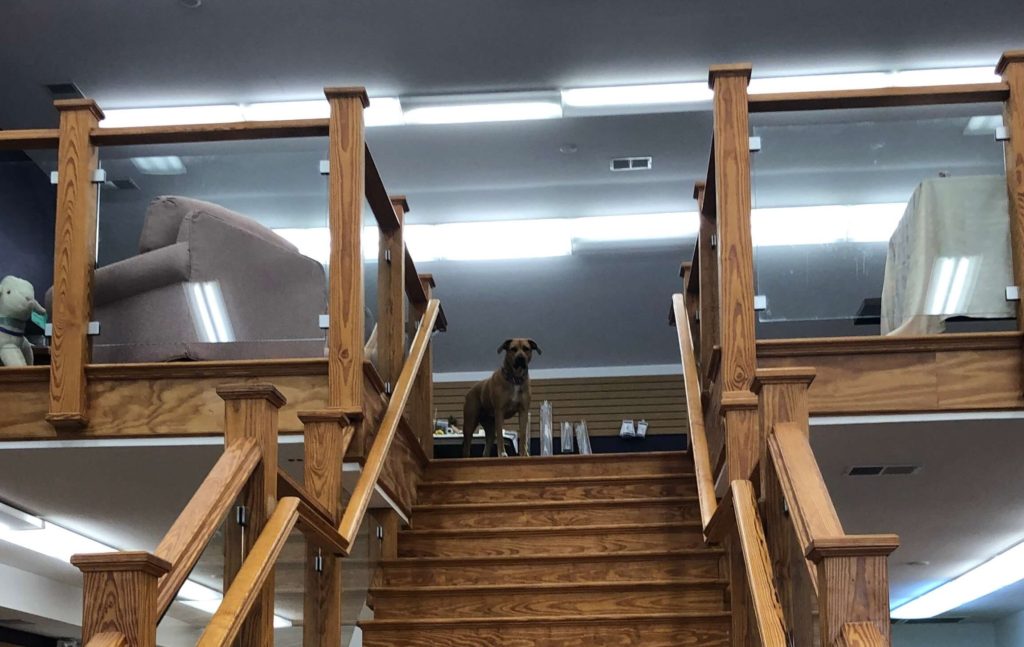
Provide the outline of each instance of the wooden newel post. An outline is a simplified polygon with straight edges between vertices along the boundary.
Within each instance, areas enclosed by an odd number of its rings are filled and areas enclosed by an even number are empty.
[[[304,425],[304,487],[309,494],[329,511],[334,525],[339,525],[343,514],[342,462],[354,431],[347,418],[339,411],[324,410],[309,412],[300,412],[299,417]],[[339,557],[323,551],[314,542],[306,541],[305,588],[303,626],[303,646],[336,647],[340,644],[342,619],[342,565]]]
[[[836,645],[848,625],[872,625],[884,640],[883,645],[890,645],[889,589],[887,567],[887,558],[900,544],[896,535],[863,535],[813,541],[806,556],[816,564],[818,580],[821,646]]]
[[[123,635],[128,647],[155,647],[157,625],[159,621],[157,598],[158,579],[171,569],[171,563],[150,553],[140,551],[74,555],[70,562],[83,572],[84,582],[82,644],[86,645],[98,635],[106,633]]]
[[[362,215],[365,187],[365,147],[363,110],[370,105],[364,87],[350,88],[325,88],[330,107],[329,134],[330,139],[329,212],[330,241],[328,359],[329,386],[328,408],[341,410],[354,424],[361,420],[363,403],[364,291],[363,262],[361,247]]]
[[[1004,123],[1009,131],[1009,139],[1005,144],[1004,151],[1010,214],[1010,232],[1014,282],[1018,289],[1024,291],[1024,50],[1005,52],[997,63],[996,72],[1010,88],[1010,94],[1004,105]],[[1018,330],[1024,331],[1024,298],[1017,302]],[[1022,378],[1022,388],[1024,388],[1024,378]]]
[[[427,457],[433,457],[433,431],[434,427],[433,412],[433,380],[432,343],[428,342],[427,347],[416,377],[413,397],[410,403],[411,410],[410,421],[416,434],[421,439],[421,445]],[[425,302],[413,304],[413,315],[417,320],[421,320],[432,297],[432,289],[436,286],[432,274],[420,274],[418,278],[425,295]]]
[[[225,524],[224,539],[224,588],[226,592],[241,566],[244,555],[249,554],[277,504],[278,438],[278,412],[287,400],[272,384],[237,384],[218,387],[217,393],[225,401],[225,423],[224,436],[226,448],[243,439],[253,439],[261,451],[261,461],[243,490],[239,502],[242,510]],[[238,645],[242,647],[271,647],[273,643],[274,576],[271,572],[240,633]]]
[[[718,283],[718,259],[714,241],[717,236],[717,229],[714,218],[704,215],[705,182],[696,182],[693,195],[698,204],[699,218],[698,245],[699,280],[698,307],[693,310],[695,314],[699,313],[700,329],[699,343],[694,345],[701,359],[700,367],[702,391],[711,387],[707,379],[714,346],[720,344],[718,329],[719,306]]]
[[[404,361],[406,312],[405,307],[405,249],[403,239],[404,216],[409,210],[405,196],[393,196],[391,202],[399,226],[391,231],[380,230],[378,265],[377,307],[378,313],[378,355],[377,367],[383,380],[393,389],[397,383]]]
[[[92,283],[96,260],[97,186],[92,179],[98,164],[98,149],[91,143],[90,132],[104,116],[95,101],[85,99],[57,100],[54,105],[60,111],[54,275],[52,314],[53,333],[51,342],[50,399],[47,421],[58,430],[77,430],[88,426],[88,412],[85,367],[91,358],[88,331],[92,308]]]

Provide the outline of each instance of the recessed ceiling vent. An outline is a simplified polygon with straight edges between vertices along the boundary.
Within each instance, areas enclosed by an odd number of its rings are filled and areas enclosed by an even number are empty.
[[[82,91],[72,82],[49,84],[45,86],[51,95],[52,99],[56,100],[63,99],[75,99],[84,98]]]
[[[616,158],[611,160],[610,167],[611,171],[615,172],[628,171],[642,171],[651,170],[653,163],[653,158],[649,156],[644,157],[632,157]]]
[[[846,472],[846,475],[858,477],[865,476],[908,476],[913,475],[920,471],[921,465],[863,465],[850,467]]]
[[[945,617],[943,618],[931,618],[909,619],[895,620],[893,624],[957,624],[962,622],[966,619],[963,617]]]

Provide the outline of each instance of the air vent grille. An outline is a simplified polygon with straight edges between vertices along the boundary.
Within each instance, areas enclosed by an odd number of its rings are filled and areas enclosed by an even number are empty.
[[[611,160],[610,167],[611,171],[615,172],[632,171],[641,171],[650,170],[653,165],[653,158],[649,156],[644,157],[632,157],[616,158]]]
[[[867,476],[909,476],[918,473],[921,469],[921,465],[900,464],[902,465],[866,465],[854,466],[847,469],[846,475],[858,477]]]

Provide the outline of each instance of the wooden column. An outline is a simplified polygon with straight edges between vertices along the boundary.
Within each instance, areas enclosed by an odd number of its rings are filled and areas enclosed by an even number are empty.
[[[363,111],[370,104],[364,88],[326,88],[325,93],[331,106],[329,125],[330,148],[329,203],[330,254],[328,356],[329,383],[328,408],[342,410],[354,424],[361,418],[363,402],[364,284],[361,239],[365,173],[365,149]]]
[[[342,462],[354,430],[343,413],[332,410],[298,413],[304,425],[304,487],[312,498],[325,506],[335,527],[340,523],[343,512]],[[303,640],[304,647],[336,647],[340,644],[342,619],[342,564],[338,557],[321,550],[317,545],[307,540],[306,553]],[[318,556],[321,568],[317,569]]]
[[[715,190],[717,210],[718,256],[719,333],[721,342],[721,363],[719,375],[723,383],[723,392],[748,390],[753,378],[756,364],[754,310],[753,256],[750,215],[751,211],[748,108],[747,87],[752,72],[749,64],[711,67],[709,83],[714,91],[714,112]]]
[[[814,645],[816,599],[814,583],[810,578],[808,566],[785,505],[784,496],[767,451],[767,437],[774,425],[783,422],[794,422],[806,430],[808,425],[808,405],[807,390],[815,375],[813,367],[757,369],[753,387],[759,398],[760,473],[765,533],[773,571],[776,575],[779,598],[794,645]]]
[[[700,342],[697,346],[701,360],[700,367],[702,388],[706,390],[710,387],[708,377],[712,370],[713,347],[720,345],[719,328],[718,262],[717,251],[712,241],[717,235],[717,227],[713,218],[704,215],[705,184],[699,181],[694,187],[694,197],[697,201],[699,214],[698,251],[698,259],[700,272],[699,283]]]
[[[377,307],[378,312],[377,367],[383,380],[393,388],[397,383],[404,361],[404,350],[406,317],[405,306],[405,249],[403,239],[404,216],[408,211],[408,204],[404,196],[393,196],[391,201],[399,226],[391,232],[380,231],[378,264]]]
[[[278,444],[278,412],[286,400],[274,386],[267,384],[239,384],[218,387],[217,393],[225,401],[225,447],[246,438],[255,440],[261,452],[261,461],[243,490],[239,502],[245,509],[246,519],[243,527],[230,518],[225,525],[224,540],[225,559],[224,566],[224,590],[226,591],[264,528],[277,503]],[[238,642],[239,647],[273,647],[274,574],[271,573],[241,630]]]
[[[872,623],[883,638],[885,646],[890,644],[889,593],[887,570],[887,557],[900,545],[896,535],[864,535],[815,540],[806,554],[817,565],[819,600],[821,646],[836,645],[846,624]]]
[[[421,441],[421,445],[427,457],[433,457],[433,431],[434,427],[433,402],[433,380],[432,343],[429,341],[414,384],[414,389],[410,403],[410,412],[409,419],[414,431]],[[412,303],[412,317],[417,321],[421,320],[426,310],[427,305],[432,298],[432,289],[436,286],[432,274],[420,274],[418,277],[426,299],[425,303]]]
[[[370,511],[373,516],[382,529],[381,550],[380,559],[385,560],[393,560],[398,558],[398,538],[399,530],[401,525],[399,516],[395,511],[390,509],[381,509]]]
[[[104,116],[95,101],[85,99],[57,100],[54,105],[60,113],[54,275],[50,377],[50,397],[47,421],[58,430],[78,430],[88,425],[88,417],[85,366],[90,360],[90,343],[87,331],[91,316],[93,275],[96,261],[97,187],[92,181],[98,162],[98,150],[90,141],[90,132]]]
[[[1024,50],[1004,52],[995,70],[1010,87],[1010,95],[1004,106],[1004,123],[1009,131],[1010,139],[1005,144],[1004,149],[1008,194],[1010,209],[1010,233],[1014,282],[1020,291],[1024,291]],[[1018,330],[1024,331],[1024,298],[1017,302]]]
[[[84,582],[82,644],[86,645],[99,634],[122,634],[128,647],[156,647],[156,631],[159,620],[157,601],[158,579],[172,568],[169,562],[147,552],[115,552],[107,553],[74,555],[70,562],[83,572]]]

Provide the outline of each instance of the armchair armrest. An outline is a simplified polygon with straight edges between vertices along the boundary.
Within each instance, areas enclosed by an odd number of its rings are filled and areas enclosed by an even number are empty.
[[[173,284],[187,282],[190,276],[190,251],[187,243],[178,243],[132,257],[97,269],[95,275],[93,293],[93,306],[97,307]]]

